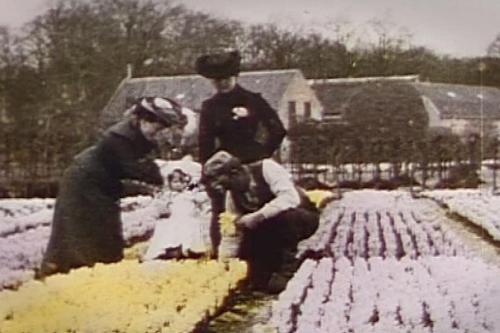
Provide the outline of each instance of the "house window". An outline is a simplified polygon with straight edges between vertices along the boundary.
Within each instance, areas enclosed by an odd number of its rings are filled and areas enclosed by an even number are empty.
[[[309,102],[304,102],[304,119],[306,120],[311,118],[311,103]]]
[[[288,104],[288,120],[289,128],[290,128],[296,125],[297,121],[296,102],[294,101],[289,101]]]

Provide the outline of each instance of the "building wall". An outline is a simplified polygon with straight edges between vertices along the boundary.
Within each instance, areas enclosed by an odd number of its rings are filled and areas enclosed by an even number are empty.
[[[439,110],[433,102],[427,96],[422,96],[422,100],[429,117],[429,127],[440,127],[449,128],[453,134],[461,136],[467,135],[471,132],[479,133],[481,127],[479,119],[468,119],[450,118],[442,119]],[[496,135],[500,135],[500,121],[494,121],[490,119],[485,119],[483,126],[485,133],[491,134],[492,132]]]
[[[453,134],[461,136],[466,136],[472,132],[479,133],[481,129],[480,121],[476,119],[468,120],[470,119],[442,119],[437,123],[433,125],[435,126],[449,128]],[[486,119],[484,122],[483,127],[484,133],[488,136],[493,135],[500,136],[500,121],[496,120]]]
[[[453,134],[455,134],[460,135],[460,136],[465,134],[467,128],[470,128],[470,123],[468,120],[460,119],[440,119],[435,125],[435,126],[446,127],[444,128],[449,128]]]
[[[295,102],[296,114],[296,121],[299,123],[305,120],[305,103],[310,103],[311,112],[310,116],[312,119],[321,120],[322,107],[316,95],[305,79],[301,74],[297,74],[289,84],[284,94],[279,106],[280,117],[287,128],[289,127],[289,102]]]
[[[281,119],[286,128],[290,129],[290,102],[295,102],[295,119],[296,123],[304,122],[308,118],[317,120],[321,120],[322,111],[322,107],[316,95],[305,79],[301,74],[296,74],[289,84],[280,102],[278,111]],[[287,164],[290,160],[290,141],[285,137],[280,150],[280,161]],[[310,115],[306,116],[306,103],[310,103]]]
[[[424,96],[422,96],[422,101],[425,108],[427,112],[429,120],[429,127],[443,126],[445,125],[441,125],[440,113],[438,109],[435,105],[428,97]]]

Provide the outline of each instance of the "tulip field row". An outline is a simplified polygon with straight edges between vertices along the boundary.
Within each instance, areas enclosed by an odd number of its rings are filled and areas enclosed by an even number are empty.
[[[414,200],[408,194],[388,195],[384,192],[362,191],[353,196],[346,194],[345,198],[336,205],[325,210],[319,230],[309,239],[302,243],[300,248],[302,256],[328,256],[339,257],[344,256],[349,258],[360,257],[366,258],[378,256],[385,258],[395,257],[399,259],[403,257],[417,258],[421,256],[456,255],[467,256],[468,252],[462,242],[446,226],[443,222],[447,218],[437,206]],[[376,207],[376,201],[381,196],[385,203]]]
[[[54,199],[36,199],[6,199],[0,200],[0,237],[4,237],[30,229],[42,226],[49,226],[52,218],[55,201]],[[146,196],[138,196],[134,197],[129,197],[122,199],[121,206],[123,212],[133,211],[147,206],[153,201],[152,197]]]
[[[500,306],[500,268],[489,266],[480,261],[461,257],[439,257],[423,257],[416,260],[407,258],[402,259],[374,257],[369,259],[357,258],[352,261],[344,257],[336,258],[324,258],[318,261],[306,260],[274,304],[271,321],[280,333],[339,332],[416,332],[441,333],[464,332],[500,332],[500,318],[497,313]]]
[[[456,213],[466,218],[473,223],[477,225],[487,232],[495,241],[500,241],[500,196],[497,196],[477,190],[441,190],[437,191],[427,191],[422,193],[426,196],[434,199],[440,203],[446,205],[451,212]]]
[[[273,303],[269,323],[272,332],[283,333],[308,332],[411,332],[438,333],[461,332],[500,333],[500,318],[497,314],[500,304],[500,268],[483,260],[451,226],[456,222],[437,204],[428,198],[416,199],[404,191],[361,190],[343,193],[343,199],[330,202],[322,212],[320,226],[313,236],[299,244],[299,255],[304,261],[285,289]],[[137,262],[125,260],[120,263],[73,270],[68,274],[58,274],[41,281],[32,281],[34,269],[39,265],[49,237],[53,201],[36,202],[31,209],[28,202],[0,204],[0,289],[18,287],[17,291],[5,290],[0,292],[0,332],[192,332],[215,314],[229,294],[246,275],[246,265],[237,260],[223,261],[198,260]],[[159,202],[148,196],[122,200],[122,214],[124,237],[129,245],[149,236],[159,218]],[[471,211],[475,207],[488,212],[495,199],[470,195],[453,208]],[[424,194],[449,205],[452,196],[431,192]],[[472,220],[474,216],[456,211]],[[482,206],[478,201],[489,203]]]
[[[53,200],[47,199],[33,199],[33,209],[28,209],[27,199],[11,199],[2,201],[3,212],[10,211],[9,216],[1,217],[0,232],[0,289],[15,287],[21,283],[33,278],[35,269],[39,267],[50,236],[50,227],[53,211]],[[142,239],[151,233],[158,218],[158,211],[154,201],[149,197],[135,197],[122,200],[122,216],[124,237],[129,246],[134,239]]]
[[[319,229],[313,236],[300,244],[299,255],[305,260],[274,304],[269,325],[279,333],[312,332],[421,332],[438,333],[461,332],[500,332],[500,318],[496,313],[500,306],[500,268],[477,257],[448,226],[452,222],[438,205],[427,199],[414,199],[407,193],[398,191],[390,192],[365,190],[345,193],[343,199],[330,205],[323,213]]]
[[[22,232],[29,229],[44,225],[49,225],[52,217],[54,203],[53,199],[6,199],[1,200],[0,211],[0,237],[6,237],[13,234]]]

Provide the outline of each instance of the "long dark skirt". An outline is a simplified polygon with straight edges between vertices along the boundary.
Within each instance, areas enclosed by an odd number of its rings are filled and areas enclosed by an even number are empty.
[[[93,179],[80,164],[75,164],[67,170],[61,184],[60,191],[57,197],[50,238],[39,275],[43,276],[60,272],[66,272],[73,268],[92,265],[99,262],[108,263],[120,261],[123,257],[124,242],[120,214],[119,200],[103,193],[100,182]]]

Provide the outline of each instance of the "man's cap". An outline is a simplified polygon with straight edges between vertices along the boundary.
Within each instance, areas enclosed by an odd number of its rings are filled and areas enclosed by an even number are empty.
[[[241,57],[239,51],[232,51],[228,52],[208,54],[200,56],[196,61],[195,65],[197,73],[207,78],[212,79],[220,79],[227,78],[231,76],[235,76],[239,74],[240,70]]]
[[[144,113],[154,116],[160,122],[166,126],[173,126],[175,125],[183,127],[187,124],[187,117],[183,114],[181,105],[169,98],[163,97],[141,97],[136,102],[132,108],[131,113],[139,115]]]
[[[206,162],[203,167],[203,179],[212,178],[220,176],[220,175],[229,173],[232,170],[241,166],[241,161],[236,157],[225,151],[218,151],[209,158]]]

